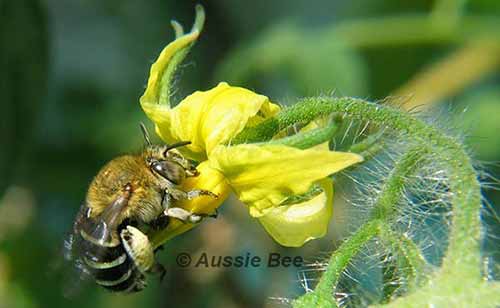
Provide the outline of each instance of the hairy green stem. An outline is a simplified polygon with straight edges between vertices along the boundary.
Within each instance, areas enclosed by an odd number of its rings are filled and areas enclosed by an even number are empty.
[[[377,220],[373,220],[364,224],[333,253],[330,259],[327,267],[314,291],[306,294],[294,301],[293,306],[302,308],[311,307],[338,307],[332,296],[340,275],[348,265],[350,261],[363,247],[369,240],[376,236],[379,231],[381,221]]]
[[[302,109],[314,108],[312,112],[305,113],[312,117],[314,112],[320,115],[331,112],[344,112],[351,116],[383,126],[389,127],[419,142],[423,147],[427,147],[448,172],[450,189],[453,194],[452,198],[453,214],[452,225],[449,237],[449,246],[444,260],[443,267],[449,270],[459,271],[466,270],[476,272],[479,276],[479,265],[480,261],[479,250],[480,222],[481,194],[477,176],[469,157],[460,143],[453,138],[443,134],[437,129],[432,127],[404,112],[388,107],[384,107],[357,99],[346,98],[341,99],[324,98],[320,99],[304,100],[300,103]],[[281,123],[289,123],[293,118],[284,115]],[[459,266],[454,266],[463,263]]]
[[[301,149],[306,149],[320,144],[326,142],[330,141],[338,130],[339,126],[337,123],[333,122],[325,127],[319,128],[304,132],[300,132],[297,134],[290,136],[273,140],[266,142],[266,144],[274,144],[285,145]]]
[[[409,150],[398,162],[388,178],[376,203],[372,212],[372,219],[360,227],[356,233],[342,244],[338,250],[334,252],[329,262],[326,270],[318,284],[314,292],[305,295],[306,299],[295,302],[293,307],[306,307],[310,304],[313,303],[319,307],[328,307],[326,306],[319,306],[320,300],[317,298],[322,298],[331,293],[337,285],[340,274],[345,268],[349,262],[369,240],[378,234],[383,226],[389,224],[395,210],[394,208],[399,200],[407,178],[414,172],[424,151],[421,147],[414,147]]]
[[[427,149],[423,147],[419,146],[410,149],[403,157],[399,159],[384,185],[373,210],[372,215],[374,219],[381,219],[388,222],[393,217],[396,210],[396,206],[401,197],[401,193],[406,183],[407,177],[413,174],[419,162]]]
[[[381,143],[382,135],[383,137],[384,132],[385,131],[381,130],[380,131],[373,134],[369,135],[363,140],[350,146],[348,150],[349,152],[360,153],[366,153],[370,151],[377,145]]]
[[[384,107],[358,99],[348,98],[335,98],[326,97],[304,99],[291,107],[280,112],[275,118],[269,119],[257,126],[243,131],[238,137],[244,140],[268,140],[277,132],[295,123],[312,121],[316,118],[334,113],[344,113],[350,117],[370,122],[381,127],[388,127],[418,142],[420,146],[433,154],[435,159],[446,169],[449,176],[449,185],[452,196],[453,217],[449,235],[449,244],[443,260],[441,271],[443,275],[460,277],[463,273],[479,279],[480,275],[480,261],[479,248],[481,196],[479,183],[469,157],[460,144],[453,138],[445,135],[435,128],[430,126],[406,113],[389,107]],[[333,282],[332,277],[339,277],[327,271],[318,285],[318,294],[332,291]],[[346,259],[340,257],[340,253],[335,252],[332,260],[334,264]],[[348,240],[347,244],[351,245],[360,242]],[[315,295],[305,294],[307,298],[311,298]],[[362,237],[357,233],[352,238]],[[336,265],[332,271],[339,268]],[[373,221],[368,223],[371,227]]]
[[[382,296],[381,303],[388,303],[404,286],[400,278],[402,269],[401,265],[401,259],[395,257],[395,254],[391,251],[385,251],[380,255],[379,259],[381,263],[382,281]]]
[[[407,291],[411,292],[420,284],[423,278],[425,278],[429,270],[429,266],[426,262],[418,246],[409,238],[404,234],[397,233],[388,224],[383,224],[380,228],[379,236],[384,243],[391,246],[392,251],[396,252],[398,260],[402,261],[399,269],[403,271],[406,277],[406,283],[405,287]]]
[[[397,206],[409,177],[415,173],[423,156],[427,153],[427,147],[416,146],[409,149],[397,162],[387,179],[372,211],[372,218],[386,222],[380,225],[379,236],[382,240],[391,245],[392,252],[396,252],[399,258],[395,259],[403,266],[394,267],[397,265],[392,264],[393,270],[388,269],[392,276],[390,282],[384,286],[384,295],[383,302],[389,302],[394,292],[401,286],[396,285],[397,278],[403,278],[407,280],[407,289],[410,290],[415,286],[418,271],[424,268],[425,262],[420,253],[414,242],[402,235],[398,236],[391,228],[391,221],[394,217],[397,210]]]

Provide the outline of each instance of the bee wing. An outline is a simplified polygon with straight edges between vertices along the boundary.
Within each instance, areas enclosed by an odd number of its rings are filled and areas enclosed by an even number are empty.
[[[61,291],[65,298],[74,298],[81,293],[83,287],[91,282],[91,276],[89,272],[85,267],[79,256],[82,252],[82,243],[78,234],[77,231],[79,227],[86,215],[88,209],[86,205],[83,203],[77,215],[73,226],[73,230],[66,237],[63,243],[62,254],[64,261],[60,260],[53,267],[52,271],[61,273],[62,277]]]
[[[88,241],[100,245],[104,245],[120,239],[112,237],[114,233],[121,222],[120,217],[123,210],[127,205],[130,197],[130,191],[126,190],[115,199],[102,213],[95,217],[91,217],[91,210],[86,203],[82,205],[73,225],[73,230],[72,234],[68,236],[64,242],[64,250],[63,255],[67,262],[72,264],[71,268],[68,272],[71,279],[64,279],[69,282],[63,287],[63,296],[71,298],[80,292],[82,283],[92,280],[92,276],[82,258],[87,251]]]
[[[80,233],[86,240],[102,246],[106,246],[106,244],[117,240],[115,232],[122,221],[122,213],[128,204],[131,195],[131,191],[128,184],[121,194],[116,197],[104,210],[104,211],[95,217],[91,217],[91,213],[90,209],[85,211],[85,217],[80,221],[76,227]]]

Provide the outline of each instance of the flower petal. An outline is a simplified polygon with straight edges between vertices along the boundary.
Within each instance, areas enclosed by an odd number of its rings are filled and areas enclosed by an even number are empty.
[[[307,201],[290,205],[279,206],[272,209],[264,216],[258,218],[260,222],[266,230],[279,244],[289,247],[299,247],[311,240],[322,237],[326,234],[331,217],[333,213],[333,180],[326,178],[321,181],[320,185],[323,190],[323,192]]]
[[[165,80],[165,78],[170,78],[175,68],[180,63],[175,63],[171,60],[191,46],[191,44],[195,42],[199,35],[199,30],[192,31],[193,32],[180,37],[169,44],[163,49],[155,63],[151,66],[150,73],[146,89],[144,93],[140,99],[141,105],[158,104],[163,104],[168,105],[168,95],[164,95],[164,93],[169,91],[169,85],[163,83],[170,80]]]
[[[248,205],[252,217],[261,217],[265,215],[275,207],[283,202],[287,197],[304,193],[311,187],[313,183],[347,167],[363,160],[362,156],[353,153],[329,151],[314,148],[302,150],[282,145],[268,145],[243,144],[235,146],[218,146],[212,152],[209,158],[211,167],[223,173],[240,200]]]
[[[230,189],[223,175],[219,172],[209,167],[209,162],[205,161],[196,167],[200,174],[196,177],[187,178],[180,189],[187,191],[194,189],[201,189],[210,191],[218,195],[218,199],[208,196],[202,196],[189,200],[178,201],[174,206],[181,207],[197,214],[213,214],[216,210],[227,197],[230,191]],[[167,228],[152,233],[148,235],[154,247],[157,247],[166,241],[196,226],[189,223],[185,223],[175,219],[172,219]]]
[[[177,38],[163,49],[155,63],[151,66],[150,73],[146,89],[140,100],[141,106],[148,117],[158,126],[168,126],[170,121],[170,111],[171,107],[169,102],[171,81],[177,67],[182,61],[187,54],[190,48],[196,41],[203,27],[205,17],[204,9],[200,4],[196,8],[196,18],[192,30],[188,33],[184,35],[182,26],[176,22],[172,22]]]
[[[188,152],[184,153],[191,158],[203,161],[217,145],[227,143],[246,127],[250,119],[255,123],[259,123],[259,117],[263,119],[272,116],[279,110],[278,106],[273,104],[264,96],[243,88],[231,86],[223,82],[216,87],[207,91],[198,91],[185,98],[181,103],[170,111],[168,116],[171,121],[156,120],[157,126],[157,132],[162,139],[168,143],[179,141],[191,141],[191,145],[187,146]]]

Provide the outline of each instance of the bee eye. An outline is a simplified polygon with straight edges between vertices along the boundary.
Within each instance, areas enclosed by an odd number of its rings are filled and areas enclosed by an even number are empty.
[[[153,163],[153,168],[156,172],[160,173],[164,172],[163,168],[160,164],[156,163],[154,165]]]
[[[161,176],[175,184],[180,184],[184,179],[186,177],[184,168],[177,163],[165,160],[166,161],[157,161],[152,163],[151,166],[152,170]]]

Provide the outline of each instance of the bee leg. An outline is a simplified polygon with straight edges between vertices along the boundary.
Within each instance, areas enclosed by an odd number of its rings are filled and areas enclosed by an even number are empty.
[[[204,218],[208,217],[212,218],[216,218],[217,214],[193,213],[185,209],[178,207],[168,208],[164,213],[165,215],[171,217],[176,218],[182,221],[182,222],[195,224],[201,222]]]
[[[190,200],[204,195],[213,197],[214,198],[218,198],[218,195],[206,190],[197,189],[186,192],[176,189],[169,188],[165,195],[170,195],[164,199],[168,200],[164,206],[164,214],[167,216],[176,218],[184,222],[194,223],[199,223],[203,218],[207,217],[216,218],[217,216],[217,210],[214,214],[198,213],[193,213],[185,209],[178,207],[169,208],[171,198],[172,199],[179,200]]]
[[[167,216],[161,215],[159,216],[149,223],[149,226],[154,230],[159,230],[163,229],[167,227],[169,223],[169,219]]]
[[[218,214],[218,209],[216,208],[213,214],[209,214],[208,217],[216,219],[218,217],[219,213]]]
[[[161,264],[157,262],[156,262],[151,269],[150,272],[154,274],[159,274],[160,276],[160,282],[162,282],[166,274],[166,270],[165,267]]]
[[[186,176],[189,177],[195,177],[199,176],[199,172],[196,168],[192,168],[190,169],[186,169]]]
[[[218,195],[206,190],[196,189],[186,192],[181,190],[169,188],[167,194],[170,194],[171,197],[176,200],[191,200],[198,197],[203,196],[209,196],[214,198],[218,198]]]
[[[120,235],[121,240],[126,252],[133,261],[135,265],[141,273],[151,272],[155,268],[157,263],[154,256],[154,251],[152,246],[147,236],[138,229],[132,226],[128,225],[123,229],[121,230]]]
[[[169,208],[163,212],[166,216],[175,218],[180,220],[183,222],[196,224],[194,223],[199,223],[202,219],[201,215],[195,214],[185,209],[178,207],[172,207],[174,208]]]
[[[196,177],[199,175],[199,171],[196,168],[190,161],[185,158],[181,156],[173,155],[171,158],[182,166],[184,167],[186,176],[189,177]]]

